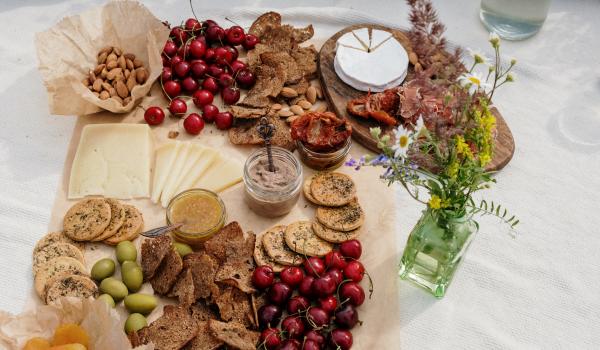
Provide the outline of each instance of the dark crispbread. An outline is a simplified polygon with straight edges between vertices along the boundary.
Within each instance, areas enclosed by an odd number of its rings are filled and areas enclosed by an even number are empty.
[[[179,305],[188,306],[192,305],[196,301],[195,294],[195,288],[193,279],[193,275],[190,269],[184,269],[179,275],[175,283],[170,291],[167,296],[170,297],[174,297],[178,298]]]
[[[347,175],[335,172],[326,172],[324,173],[319,173],[313,177],[310,186],[310,191],[314,199],[323,205],[330,206],[341,206],[347,204],[356,197],[356,186],[352,179]]]
[[[304,72],[305,78],[310,79],[314,78],[317,72],[317,51],[313,44],[307,47],[298,47],[291,51],[291,55],[295,60],[300,69]]]
[[[228,135],[231,143],[241,145],[247,144],[254,145],[260,145],[264,143],[264,141],[260,136],[256,128],[257,124],[259,120],[256,119],[252,120],[244,120],[242,121],[236,120],[236,126],[230,129]],[[280,117],[272,116],[270,112],[267,117],[269,122],[275,126],[275,132],[271,141],[272,145],[284,148],[288,150],[292,151],[297,147],[291,136],[289,126]]]
[[[254,260],[258,266],[266,265],[271,266],[274,272],[278,273],[282,271],[285,267],[285,265],[280,264],[273,260],[267,253],[264,248],[263,243],[262,237],[256,238],[254,253]]]
[[[171,249],[172,243],[171,237],[167,235],[163,235],[156,238],[148,239],[144,240],[141,247],[141,265],[144,277],[144,280],[148,280],[153,277],[164,258]]]
[[[109,205],[111,209],[111,219],[107,227],[102,234],[91,240],[94,241],[101,241],[109,238],[115,235],[119,229],[123,224],[125,220],[125,208],[118,200],[110,198],[106,198],[105,200]]]
[[[160,295],[166,295],[171,290],[183,268],[182,259],[172,246],[154,275],[150,280],[154,292]]]
[[[346,231],[348,232],[342,231],[334,230],[324,226],[316,220],[312,225],[313,231],[317,236],[326,241],[333,243],[342,243],[352,239],[356,239],[360,234],[359,230]]]
[[[134,206],[125,204],[124,206],[125,212],[125,216],[124,221],[122,225],[113,236],[103,241],[111,245],[115,245],[123,241],[128,240],[134,240],[139,234],[142,231],[144,223],[143,217],[140,211]]]
[[[298,66],[295,60],[289,53],[281,51],[277,52],[271,52],[262,53],[260,57],[263,64],[274,67],[280,65],[282,66],[286,76],[285,81],[286,85],[298,83],[302,79],[304,75],[302,70]]]
[[[89,297],[95,297],[98,293],[98,289],[95,283],[90,278],[79,275],[66,275],[54,280],[52,284],[48,289],[46,295],[46,304],[53,304],[63,297],[75,297],[85,299]]]
[[[248,33],[256,36],[260,39],[265,33],[265,32],[271,28],[281,26],[281,15],[276,12],[267,12],[258,17],[252,24],[249,30],[248,29]]]
[[[40,239],[37,242],[33,251],[33,254],[37,253],[38,251],[47,246],[54,243],[68,243],[73,245],[82,250],[85,248],[85,243],[81,242],[75,241],[66,236],[63,232],[50,232]]]
[[[288,225],[284,235],[287,246],[292,250],[300,254],[308,256],[323,256],[330,252],[334,247],[328,242],[318,237],[312,230],[312,223],[308,221],[298,221]]]
[[[190,314],[188,308],[180,306],[166,305],[163,309],[163,315],[148,326],[141,329],[130,336],[130,340],[133,348],[153,341],[156,350],[178,350],[182,348],[192,340],[198,334],[199,330],[197,324]]]
[[[269,257],[280,264],[288,266],[296,266],[301,265],[304,261],[304,257],[301,255],[294,252],[286,245],[284,235],[286,226],[279,225],[268,229],[262,236],[263,242],[263,246]]]
[[[246,293],[252,293],[256,291],[253,287],[251,279],[255,266],[251,255],[249,259],[241,260],[227,261],[220,267],[215,276],[215,282],[217,282],[233,286]]]
[[[349,232],[347,231],[354,231],[364,224],[365,215],[363,210],[357,200],[355,199],[343,206],[335,207],[319,207],[316,211],[316,218],[321,224],[333,230]]]
[[[220,318],[225,321],[232,321],[241,323],[246,327],[251,327],[254,323],[254,318],[250,302],[249,295],[234,287],[225,287],[215,302],[219,310]]]
[[[195,295],[196,300],[200,298],[205,299],[213,298],[217,297],[219,293],[219,289],[214,280],[216,273],[219,268],[219,263],[215,258],[203,252],[189,254],[183,258],[183,264],[186,269],[190,269],[193,278]]]
[[[109,225],[111,218],[111,210],[110,206],[104,199],[98,198],[88,198],[75,203],[67,212],[63,220],[64,232],[66,236],[76,241],[88,241],[100,236]]]
[[[196,337],[187,345],[186,350],[215,350],[219,348],[225,343],[212,335],[209,331],[208,324],[208,320],[205,321],[197,322],[198,326],[198,333]]]
[[[85,266],[79,261],[71,257],[63,256],[58,257],[50,260],[39,268],[35,276],[34,281],[35,290],[42,300],[45,300],[46,293],[50,285],[50,281],[55,277],[59,275],[87,275]]]
[[[84,264],[84,256],[81,250],[75,246],[69,243],[57,242],[49,245],[34,253],[33,258],[33,264],[32,268],[35,275],[40,268],[51,260],[58,257],[65,256],[73,258]]]
[[[245,238],[243,231],[238,223],[234,221],[225,226],[217,233],[204,243],[204,248],[207,253],[213,256],[222,263],[229,259],[237,259],[241,257],[247,257],[252,256],[254,245],[254,241],[251,237]]]
[[[215,320],[209,320],[209,329],[211,334],[228,345],[236,349],[243,350],[255,350],[259,339],[259,333],[254,331],[248,330],[242,324],[235,322],[222,322]]]

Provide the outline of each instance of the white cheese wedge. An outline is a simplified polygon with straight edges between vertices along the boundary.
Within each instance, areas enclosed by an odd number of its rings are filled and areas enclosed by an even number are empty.
[[[133,124],[117,123],[115,124],[101,124],[87,125],[83,128],[81,136],[71,169],[68,192],[68,199],[80,198],[90,195],[101,195],[121,199],[150,197],[150,177],[153,152],[153,138],[151,130],[146,124]]]
[[[220,155],[215,164],[195,183],[194,188],[201,188],[210,190],[216,192],[220,192],[242,181],[243,165],[237,160],[230,158],[225,158]]]
[[[179,193],[178,189],[183,179],[189,176],[190,170],[198,160],[202,158],[205,150],[204,147],[196,143],[190,143],[189,146],[188,156],[184,161],[183,166],[172,186],[165,192],[163,192],[163,195],[168,198],[169,201]]]
[[[192,189],[195,183],[214,165],[217,158],[218,154],[217,150],[210,148],[205,148],[203,153],[201,157],[196,161],[183,178],[178,187],[175,193],[180,193],[186,190]]]
[[[336,73],[344,82],[361,91],[369,91],[378,92],[400,85],[406,76],[409,62],[408,54],[402,45],[388,31],[373,29],[370,36],[367,28],[361,28],[345,34],[338,39],[336,46],[336,55],[334,61],[334,66]],[[357,49],[365,47],[364,32],[367,32],[367,50]]]
[[[183,169],[185,163],[192,148],[190,143],[185,142],[182,146],[174,162],[166,181],[165,186],[161,194],[160,202],[163,207],[167,207],[169,202],[172,197],[167,194],[172,193],[177,185],[176,182]]]
[[[152,192],[151,201],[157,204],[159,200],[167,179],[170,173],[170,170],[173,166],[176,157],[182,144],[178,141],[173,142],[169,142],[160,146],[156,151],[153,179]]]

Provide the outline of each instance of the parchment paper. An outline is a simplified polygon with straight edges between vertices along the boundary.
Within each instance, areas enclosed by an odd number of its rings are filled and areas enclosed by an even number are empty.
[[[51,114],[64,115],[86,115],[104,110],[116,113],[130,112],[151,88],[153,83],[162,71],[162,61],[160,53],[169,33],[169,29],[144,6],[134,1],[112,1],[102,7],[94,8],[75,16],[65,18],[47,31],[36,34],[35,41],[41,74],[48,93],[49,109]],[[112,99],[102,100],[95,96],[82,82],[90,70],[97,66],[97,54],[104,46],[116,46],[142,60],[150,75],[145,83],[133,88],[131,102],[125,106]]]

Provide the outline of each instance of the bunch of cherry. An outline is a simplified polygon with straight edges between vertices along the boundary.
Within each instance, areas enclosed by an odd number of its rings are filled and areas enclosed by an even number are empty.
[[[238,59],[239,52],[236,46],[240,46],[247,50],[253,49],[260,40],[255,36],[247,33],[238,25],[225,29],[212,20],[199,21],[194,18],[188,18],[183,26],[177,26],[171,29],[170,36],[164,46],[162,54],[163,69],[159,79],[164,93],[170,100],[168,108],[173,116],[184,117],[187,112],[186,96],[191,96],[194,104],[201,110],[201,114],[193,113],[186,116],[183,124],[186,131],[191,134],[196,135],[202,131],[206,122],[210,123],[214,122],[217,128],[224,130],[230,128],[234,122],[231,112],[221,112],[213,103],[214,96],[220,93],[224,103],[228,105],[235,104],[240,98],[240,88],[249,89],[254,85],[256,79],[245,63]],[[163,122],[165,114],[161,107],[152,106],[145,111],[145,119],[148,124],[157,125]]]
[[[351,240],[341,244],[338,249],[327,254],[323,259],[316,257],[308,257],[301,267],[288,266],[279,274],[278,279],[270,266],[265,265],[257,267],[253,273],[252,280],[255,287],[265,292],[268,298],[268,303],[258,309],[258,319],[261,332],[259,349],[299,350],[337,349],[346,350],[351,348],[353,340],[350,330],[359,322],[356,308],[365,301],[365,292],[359,284],[364,277],[365,269],[359,261],[362,251],[361,243],[357,240]],[[283,320],[284,310],[288,311]]]

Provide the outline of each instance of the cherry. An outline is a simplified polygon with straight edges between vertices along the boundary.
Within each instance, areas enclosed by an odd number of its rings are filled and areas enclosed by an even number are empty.
[[[312,286],[314,282],[315,278],[313,276],[307,275],[309,276],[305,276],[300,285],[298,288],[299,293],[304,296],[308,298],[310,298],[314,297],[314,292]]]
[[[295,339],[288,339],[283,342],[283,344],[277,349],[280,350],[301,350],[301,345],[299,341]]]
[[[240,70],[248,68],[247,67],[247,65],[243,62],[238,60],[234,60],[231,64],[230,66],[234,74],[237,74]]]
[[[172,80],[168,81],[163,84],[163,88],[166,94],[171,98],[173,98],[180,95],[181,91],[181,85],[180,83],[176,81]]]
[[[302,350],[320,350],[321,348],[319,344],[312,340],[305,340],[303,345],[302,346]]]
[[[310,302],[306,297],[299,295],[293,297],[288,301],[287,306],[287,310],[289,314],[296,314],[307,309],[310,305]]]
[[[224,47],[220,46],[222,47],[219,47],[215,48],[215,62],[220,65],[226,65],[232,62],[233,60],[233,56],[232,52],[231,52]]]
[[[325,264],[324,266],[323,260],[317,257],[308,257],[303,264],[305,271],[310,275],[315,276],[313,277],[318,277],[325,272]]]
[[[215,125],[216,125],[218,129],[225,130],[231,128],[233,124],[233,115],[229,112],[219,112],[215,117]]]
[[[162,123],[164,121],[165,115],[164,111],[159,107],[155,106],[154,106],[147,108],[144,114],[144,118],[148,125],[158,125]]]
[[[282,305],[286,303],[291,296],[293,291],[289,286],[281,282],[276,282],[278,283],[273,284],[269,290],[268,295],[270,301],[277,305]],[[219,129],[218,117],[215,122]],[[218,113],[221,114],[223,113]]]
[[[207,77],[203,82],[202,84],[202,88],[209,91],[214,94],[217,94],[219,91],[219,87],[217,82],[215,78],[211,77]]]
[[[197,80],[189,76],[182,81],[182,86],[185,91],[191,94],[198,90],[198,89],[200,85]]]
[[[342,271],[336,268],[333,268],[328,271],[327,271],[325,275],[332,277],[337,287],[344,279],[344,276]]]
[[[202,22],[202,26],[203,28],[207,28],[213,26],[218,25],[216,21],[209,19],[207,19]]]
[[[267,265],[263,265],[258,267],[253,271],[252,278],[252,282],[255,287],[259,289],[265,289],[273,285],[275,275],[274,274],[273,269]],[[196,94],[194,94],[194,103],[196,103]],[[212,96],[211,94],[210,99],[212,103]],[[203,90],[197,92],[200,94]]]
[[[230,105],[234,104],[239,101],[240,97],[240,91],[238,88],[230,87],[225,87],[221,92],[222,98],[224,103],[228,105]]]
[[[161,54],[162,66],[165,67],[170,67],[171,65],[170,60],[171,59],[164,54]]]
[[[353,305],[347,304],[341,309],[335,313],[335,320],[336,324],[343,328],[352,329],[358,322],[358,313]]]
[[[198,59],[203,58],[206,52],[207,46],[207,44],[201,40],[197,39],[195,39],[190,42],[189,47],[189,52],[191,56]]]
[[[208,104],[202,107],[202,114],[203,118],[206,122],[210,123],[214,122],[214,121],[216,117],[219,112],[218,108],[214,105],[212,104]]]
[[[187,105],[183,99],[179,98],[175,98],[170,102],[169,106],[169,110],[173,115],[177,116],[181,116],[187,112]]]
[[[340,251],[344,257],[346,257],[354,259],[359,259],[362,253],[362,247],[360,241],[354,239],[342,243],[340,246]]]
[[[191,67],[189,63],[185,61],[184,61],[177,63],[174,67],[174,69],[175,75],[181,78],[184,78],[188,76]]]
[[[191,66],[191,73],[193,77],[197,79],[201,79],[204,78],[208,70],[208,65],[203,61],[199,60],[194,62],[193,62]]]
[[[254,75],[249,69],[245,68],[240,70],[239,70],[236,75],[236,81],[244,88],[248,89],[252,87],[255,83],[256,79]]]
[[[169,67],[163,67],[163,69],[161,75],[161,80],[164,82],[171,80],[173,76],[172,69]]]
[[[304,336],[306,342],[307,341],[312,341],[316,343],[321,347],[325,344],[325,337],[318,331],[313,329],[306,332]]]
[[[282,340],[278,330],[275,328],[267,328],[261,333],[260,338],[261,343],[265,345],[265,347],[269,350],[273,350],[280,346],[282,342]]]
[[[325,264],[328,269],[331,268],[336,268],[342,270],[344,269],[347,264],[344,258],[340,252],[338,251],[330,251],[325,257]]]
[[[184,120],[183,126],[186,131],[187,132],[192,135],[198,135],[203,129],[205,125],[205,123],[202,119],[199,114],[195,113],[190,113]]]
[[[321,309],[322,309],[328,313],[331,314],[334,312],[337,307],[338,303],[336,297],[332,295],[327,297],[319,299],[318,303]]]
[[[361,286],[357,283],[353,282],[349,282],[344,284],[340,287],[340,301],[345,302],[347,299],[349,303],[355,306],[359,306],[362,305],[365,299],[365,295],[364,291]]]
[[[202,27],[200,23],[197,19],[193,18],[189,18],[185,21],[185,25],[184,25],[186,30],[192,32],[198,32]]]
[[[180,46],[177,52],[177,55],[187,60],[190,55],[190,51],[189,46],[190,48],[190,44],[188,41]]]
[[[225,68],[216,64],[213,64],[208,67],[208,72],[206,73],[212,77],[217,78],[222,74],[225,73]]]
[[[205,61],[210,63],[214,62],[215,58],[215,49],[213,48],[207,48],[204,57]]]
[[[218,25],[214,25],[207,28],[206,33],[205,35],[208,40],[214,42],[222,42],[226,34],[224,29]]]
[[[182,57],[177,55],[176,55],[172,57],[171,56],[170,63],[171,68],[173,68],[180,63],[184,61]]]
[[[348,350],[352,347],[353,341],[351,332],[347,330],[341,329],[334,329],[330,335],[330,344],[333,348],[343,350]]]
[[[227,45],[228,46],[224,46],[226,50],[228,50],[231,54],[231,60],[228,62],[230,63],[236,60],[239,56],[239,52],[235,47]]]
[[[299,316],[287,316],[282,322],[281,327],[286,333],[289,338],[299,338],[303,335],[305,328],[304,324],[302,320]]]
[[[282,315],[282,311],[280,307],[274,305],[268,304],[270,305],[262,305],[257,312],[258,319],[260,327],[265,327],[276,326],[279,322]]]
[[[178,49],[176,44],[171,40],[167,40],[163,48],[163,52],[168,56],[171,57],[175,55]]]
[[[197,90],[193,95],[193,103],[199,108],[203,107],[212,103],[214,98],[214,96],[210,91],[206,90]]]
[[[243,42],[242,45],[246,50],[251,50],[261,41],[254,35],[250,34],[246,34]]]
[[[350,279],[355,282],[360,282],[363,278],[365,272],[365,268],[363,266],[359,261],[355,260],[350,262],[349,262],[342,272],[344,272],[344,276],[348,279]]]
[[[243,28],[239,26],[232,26],[228,31],[226,36],[227,40],[228,43],[234,46],[239,45],[240,45],[244,42],[245,38],[245,34]]]
[[[172,28],[170,33],[170,37],[173,38],[176,43],[180,45],[186,42],[188,38],[188,35],[182,27],[178,26]]]
[[[316,279],[313,283],[312,287],[315,294],[321,297],[326,297],[331,295],[335,292],[336,288],[336,284],[333,278],[328,275],[326,275]]]
[[[292,287],[298,286],[302,281],[304,277],[304,274],[301,268],[294,266],[288,266],[281,271],[280,276],[281,280],[285,283]]]
[[[329,324],[330,318],[328,313],[324,310],[319,307],[311,307],[307,312],[307,318],[309,322],[309,324],[313,325],[313,327],[318,328],[320,328],[328,324]]]
[[[217,76],[217,77],[219,85],[224,88],[232,85],[234,81],[233,77],[228,73],[227,73],[224,72]]]

